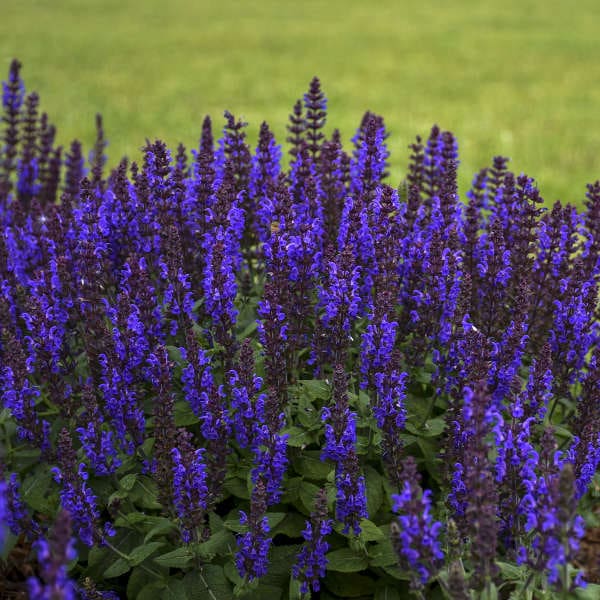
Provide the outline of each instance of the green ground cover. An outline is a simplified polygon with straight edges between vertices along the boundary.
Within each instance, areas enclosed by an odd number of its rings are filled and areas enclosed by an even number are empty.
[[[413,1],[379,0],[375,9],[355,0],[304,1],[162,0],[0,0],[0,69],[4,76],[13,55],[23,62],[28,89],[36,89],[57,127],[63,144],[78,136],[89,146],[93,137],[93,114],[103,112],[112,165],[124,153],[137,158],[146,137],[163,137],[170,145],[182,140],[188,147],[196,144],[203,115],[208,112],[218,121],[225,107],[249,120],[254,138],[263,119],[267,119],[282,142],[287,113],[314,73],[320,76],[330,101],[331,120],[340,125],[346,139],[352,134],[366,108],[384,115],[391,133],[392,177],[396,182],[404,175],[406,148],[416,133],[426,134],[434,122],[455,132],[461,145],[461,191],[465,190],[471,175],[498,152],[512,157],[513,168],[536,177],[548,202],[557,198],[581,203],[587,182],[600,178],[600,89],[594,78],[600,58],[597,30],[600,8],[598,0],[554,0],[507,0],[497,3],[462,0]]]

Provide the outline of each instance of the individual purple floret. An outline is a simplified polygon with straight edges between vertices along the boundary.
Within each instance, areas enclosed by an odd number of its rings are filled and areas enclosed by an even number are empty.
[[[57,516],[52,533],[48,539],[40,538],[34,544],[39,565],[40,577],[32,577],[27,581],[30,598],[38,600],[74,600],[78,597],[76,585],[68,576],[67,569],[68,563],[76,558],[76,554],[72,537],[71,520],[68,512],[64,509]]]
[[[327,497],[324,489],[320,489],[315,498],[315,507],[310,517],[310,521],[306,521],[306,528],[301,532],[305,541],[292,569],[292,576],[300,582],[300,593],[305,594],[310,591],[319,592],[321,584],[320,580],[325,576],[327,561],[326,554],[330,546],[325,539],[332,531],[333,521],[328,518]]]

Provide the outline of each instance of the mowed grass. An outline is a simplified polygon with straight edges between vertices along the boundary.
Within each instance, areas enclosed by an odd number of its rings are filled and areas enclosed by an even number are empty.
[[[89,147],[93,138],[95,112],[104,114],[111,165],[125,154],[137,159],[145,139],[163,138],[172,146],[181,140],[188,148],[196,145],[203,116],[210,113],[219,129],[224,108],[250,121],[249,138],[254,145],[259,125],[264,119],[272,126],[280,143],[285,141],[287,117],[295,100],[303,94],[313,74],[320,77],[329,100],[328,131],[338,126],[348,141],[367,108],[383,115],[391,133],[392,183],[397,183],[405,173],[409,145],[417,133],[426,136],[433,122],[456,133],[461,147],[460,191],[465,192],[474,173],[498,153],[511,157],[513,170],[535,176],[548,203],[558,198],[581,204],[587,183],[600,178],[600,87],[597,80],[600,50],[596,35],[600,18],[600,3],[596,0],[506,0],[499,2],[460,0],[409,1],[379,0],[370,6],[363,1],[205,0],[85,0],[0,0],[0,65],[3,77],[13,56],[23,61],[27,89],[39,91],[43,106],[59,129],[59,141],[65,145],[77,136]]]

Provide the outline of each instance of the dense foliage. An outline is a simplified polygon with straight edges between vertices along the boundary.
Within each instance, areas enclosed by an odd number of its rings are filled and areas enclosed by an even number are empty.
[[[454,135],[434,127],[427,141],[413,143],[407,178],[398,190],[387,184],[387,132],[382,118],[367,111],[347,153],[337,132],[325,137],[326,100],[316,77],[289,117],[290,167],[284,170],[282,151],[265,123],[254,154],[246,142],[243,122],[226,112],[222,137],[215,145],[210,118],[204,121],[199,147],[189,155],[181,145],[173,158],[163,142],[146,143],[143,166],[124,160],[107,175],[102,121],[87,167],[78,141],[63,153],[34,93],[26,95],[16,60],[3,87],[3,144],[0,159],[0,372],[1,414],[0,543],[4,545],[0,592],[27,588],[32,598],[309,598],[456,598],[596,597],[573,565],[593,499],[588,491],[600,461],[600,371],[598,286],[600,278],[600,181],[589,186],[584,212],[559,203],[547,211],[532,179],[512,174],[502,156],[476,175],[465,204],[457,196],[458,149]],[[17,555],[30,569],[16,570]]]

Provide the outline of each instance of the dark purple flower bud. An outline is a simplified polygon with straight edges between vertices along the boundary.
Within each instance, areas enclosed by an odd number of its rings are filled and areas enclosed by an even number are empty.
[[[0,156],[2,157],[1,174],[0,180],[5,182],[4,183],[8,192],[11,186],[10,181],[11,172],[15,170],[17,153],[17,147],[19,140],[19,117],[21,106],[23,102],[25,94],[25,90],[23,82],[20,77],[21,63],[15,59],[12,60],[9,70],[8,80],[2,83],[3,94],[2,101],[4,112],[3,120],[6,124],[5,132],[3,137],[4,147]]]
[[[306,132],[307,148],[314,159],[320,151],[322,141],[324,137],[322,130],[326,121],[327,111],[327,100],[321,88],[321,84],[318,77],[313,77],[310,83],[309,90],[304,96],[304,106],[306,110]]]

